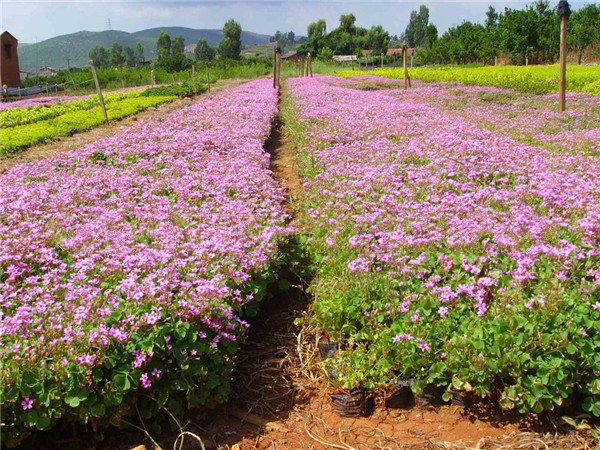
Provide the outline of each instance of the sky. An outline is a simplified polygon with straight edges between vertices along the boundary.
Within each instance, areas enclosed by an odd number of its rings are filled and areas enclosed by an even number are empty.
[[[362,0],[305,0],[245,0],[157,1],[92,1],[74,0],[66,2],[48,1],[14,1],[0,0],[0,29],[9,31],[22,43],[32,43],[60,35],[84,30],[91,31],[109,30],[109,19],[111,29],[132,32],[162,26],[179,26],[198,28],[220,29],[226,20],[233,18],[239,22],[244,30],[271,35],[277,30],[284,32],[293,31],[298,35],[306,35],[306,27],[310,22],[322,18],[326,20],[328,31],[338,26],[340,14],[353,12],[357,18],[357,25],[367,27],[381,23],[392,35],[400,35],[406,27],[411,10],[417,9],[420,4],[426,4],[430,10],[430,21],[436,25],[440,34],[447,29],[466,20],[483,22],[487,8],[490,4],[500,11],[506,7],[519,8],[534,1],[474,1],[456,0],[431,2]],[[577,8],[584,4],[572,1],[571,6]]]

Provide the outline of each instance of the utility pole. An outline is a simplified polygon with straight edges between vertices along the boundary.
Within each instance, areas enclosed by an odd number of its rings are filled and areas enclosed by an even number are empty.
[[[66,58],[68,69],[70,72],[70,62],[71,58]]]

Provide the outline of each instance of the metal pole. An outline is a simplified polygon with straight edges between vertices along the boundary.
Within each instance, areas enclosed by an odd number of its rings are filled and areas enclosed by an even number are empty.
[[[89,59],[89,63],[91,67],[93,77],[96,87],[98,94],[101,107],[106,123],[108,123],[109,122],[106,109],[105,104],[102,93],[97,74],[96,69],[96,68],[93,61]]]

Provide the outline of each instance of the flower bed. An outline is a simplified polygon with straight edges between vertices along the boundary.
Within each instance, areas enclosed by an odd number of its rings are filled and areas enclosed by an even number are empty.
[[[343,347],[329,367],[342,387],[386,387],[411,378],[417,391],[430,384],[446,387],[445,399],[458,394],[491,397],[503,407],[538,413],[579,398],[585,410],[600,416],[600,343],[598,336],[600,325],[600,160],[579,151],[553,151],[516,141],[507,131],[509,118],[496,113],[497,105],[478,106],[478,115],[464,113],[445,102],[443,85],[419,86],[408,91],[383,89],[372,91],[351,88],[355,83],[328,77],[293,79],[288,84],[294,111],[288,121],[304,138],[300,162],[306,192],[300,229],[307,229],[306,244],[314,258],[317,275],[313,284],[316,318],[331,338]],[[498,127],[495,131],[479,125],[491,116]],[[469,105],[471,93],[456,102]],[[594,120],[586,125],[590,130],[600,127]]]
[[[255,310],[277,263],[279,242],[287,235],[286,215],[282,208],[283,192],[271,176],[268,154],[262,148],[277,109],[277,97],[268,80],[260,80],[201,99],[191,106],[157,120],[141,122],[118,134],[71,152],[34,163],[17,165],[0,177],[0,319],[0,354],[3,364],[1,375],[3,438],[16,441],[31,427],[50,428],[60,416],[99,423],[118,422],[136,405],[144,418],[165,406],[174,413],[184,405],[213,404],[226,398],[233,354],[247,326],[241,317]]]

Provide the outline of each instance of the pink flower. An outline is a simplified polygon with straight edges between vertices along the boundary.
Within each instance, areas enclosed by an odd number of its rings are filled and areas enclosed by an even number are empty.
[[[145,371],[140,377],[140,381],[143,387],[147,389],[151,387],[152,386],[152,382],[147,373]]]

